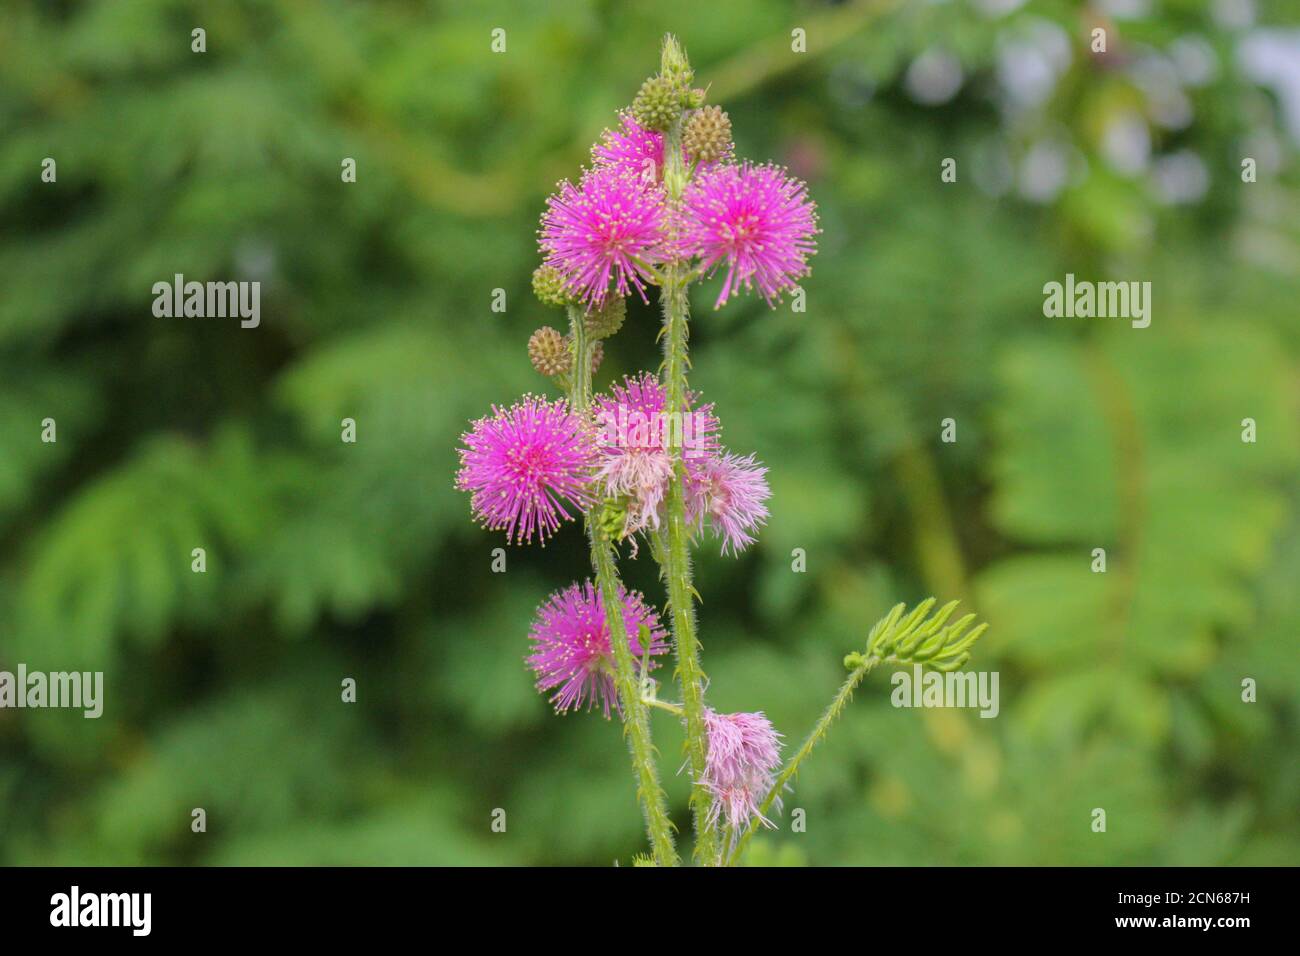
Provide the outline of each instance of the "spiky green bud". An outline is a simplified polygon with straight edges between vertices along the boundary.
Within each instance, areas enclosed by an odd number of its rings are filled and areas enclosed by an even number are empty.
[[[688,58],[680,43],[674,35],[666,33],[661,50],[661,73],[667,77],[684,80],[685,86],[693,79],[693,75]]]
[[[631,108],[634,120],[643,128],[653,130],[666,131],[680,115],[682,94],[680,86],[671,78],[664,76],[654,76],[644,82],[633,101]]]
[[[692,112],[683,132],[683,144],[689,156],[695,161],[706,163],[716,162],[729,154],[732,146],[731,125],[728,115],[717,106],[707,106]]]
[[[625,299],[621,296],[610,296],[603,306],[589,311],[585,314],[584,323],[587,335],[595,339],[608,338],[618,332],[625,320],[627,307]]]
[[[537,298],[544,304],[557,307],[563,307],[571,302],[571,297],[568,291],[566,282],[561,272],[553,266],[543,264],[536,269],[532,276],[532,288]]]
[[[554,377],[567,374],[572,367],[572,354],[567,339],[552,327],[544,326],[535,331],[528,341],[528,352],[531,364],[541,374],[548,377]]]

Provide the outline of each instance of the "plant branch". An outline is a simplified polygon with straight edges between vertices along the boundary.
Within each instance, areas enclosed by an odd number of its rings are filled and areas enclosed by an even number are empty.
[[[664,569],[684,715],[686,756],[692,783],[690,799],[695,829],[695,861],[712,866],[718,861],[717,833],[708,823],[709,796],[703,785],[707,748],[703,701],[705,678],[700,662],[693,603],[694,592],[688,547],[689,535],[685,518],[685,464],[681,428],[671,443],[673,474],[666,498]],[[664,326],[666,409],[670,421],[681,421],[687,413],[688,323],[689,306],[687,295],[689,276],[685,265],[674,261],[665,266],[661,297]],[[686,180],[681,148],[681,123],[679,119],[666,134],[664,183],[670,202],[679,202]]]
[[[807,738],[778,775],[771,789],[737,841],[729,859],[729,865],[735,865],[739,860],[751,836],[758,826],[761,818],[766,817],[784,790],[796,776],[803,761],[825,737],[831,725],[839,716],[866,675],[881,662],[876,658],[865,658],[861,664],[852,670],[829,707],[825,711]]]
[[[921,664],[942,672],[956,670],[969,661],[971,648],[988,628],[985,623],[968,630],[977,615],[968,613],[951,624],[947,623],[959,602],[951,601],[929,616],[936,602],[931,596],[907,614],[905,604],[898,604],[874,626],[868,636],[864,652],[855,652],[847,655],[844,662],[851,672],[834,699],[803,744],[782,770],[754,816],[737,841],[728,861],[730,866],[737,863],[755,829],[797,774],[802,762],[825,737],[830,727],[839,716],[864,678],[879,664]]]
[[[621,707],[620,711],[636,774],[638,799],[641,804],[655,862],[662,866],[677,866],[680,861],[674,845],[666,797],[659,780],[647,711],[641,694],[641,679],[626,630],[613,545],[600,527],[598,503],[587,513],[585,522],[590,543],[592,561],[609,631],[615,666],[615,682]],[[591,402],[590,345],[587,340],[581,308],[570,306],[569,313],[574,353],[569,403],[574,411],[585,412]]]

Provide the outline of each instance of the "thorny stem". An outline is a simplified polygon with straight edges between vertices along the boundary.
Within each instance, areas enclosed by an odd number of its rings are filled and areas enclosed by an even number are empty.
[[[693,604],[694,593],[685,516],[685,467],[682,434],[672,442],[673,475],[666,498],[666,549],[664,566],[677,662],[677,672],[682,691],[687,761],[692,780],[691,801],[695,833],[694,858],[703,865],[715,865],[720,861],[716,832],[708,823],[709,796],[703,785],[707,751],[703,701],[705,676],[700,663]],[[687,395],[688,284],[692,277],[684,264],[675,261],[665,264],[661,296],[663,312],[665,351],[666,407],[670,421],[682,421],[686,415]],[[686,180],[681,148],[681,120],[677,120],[665,135],[664,185],[670,203],[679,202]]]
[[[851,672],[833,701],[821,717],[811,733],[799,749],[790,759],[777,777],[771,789],[737,841],[729,859],[729,865],[734,865],[740,860],[748,841],[759,824],[760,819],[766,816],[783,791],[795,777],[802,762],[825,736],[831,725],[839,716],[852,697],[853,693],[868,673],[881,663],[881,658],[872,656],[867,658]]]
[[[637,780],[638,798],[642,806],[654,859],[659,866],[674,866],[680,863],[674,844],[666,797],[659,780],[647,711],[642,697],[637,666],[626,630],[612,543],[600,528],[598,503],[587,513],[585,522],[591,546],[592,562],[608,625],[615,666],[615,681],[621,706],[621,713]],[[569,406],[576,412],[585,412],[591,401],[591,349],[586,337],[582,309],[570,306],[569,313],[574,352]]]

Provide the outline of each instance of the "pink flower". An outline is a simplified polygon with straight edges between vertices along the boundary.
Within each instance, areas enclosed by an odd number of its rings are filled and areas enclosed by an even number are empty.
[[[592,147],[592,159],[597,165],[611,167],[651,182],[659,182],[662,178],[662,169],[664,161],[664,133],[642,128],[629,113],[620,113],[620,127],[615,130],[605,129],[599,142]]]
[[[592,147],[593,162],[598,166],[612,167],[642,178],[646,182],[656,183],[662,181],[665,157],[663,133],[642,128],[630,113],[620,113],[620,128],[605,130],[599,142]],[[691,162],[683,146],[683,160],[688,170]],[[704,163],[699,166],[700,170],[713,168],[718,163]]]
[[[662,504],[673,475],[673,448],[680,442],[689,474],[717,449],[718,422],[708,404],[679,415],[668,414],[666,390],[654,374],[644,373],[637,377],[625,377],[623,384],[611,386],[610,395],[598,395],[595,400],[600,458],[596,475],[607,497],[624,497],[629,501],[623,536],[648,528],[656,529],[660,526]]]
[[[707,740],[707,751],[703,783],[713,798],[708,817],[711,826],[723,819],[731,829],[733,842],[741,829],[754,816],[768,828],[775,825],[759,812],[759,806],[774,785],[774,774],[780,763],[780,736],[762,712],[750,713],[720,714],[705,707],[704,718]]]
[[[713,269],[725,261],[726,275],[715,307],[719,307],[742,288],[749,290],[755,285],[770,306],[808,272],[807,258],[815,252],[816,216],[814,203],[807,197],[805,184],[786,176],[783,169],[768,165],[744,165],[725,164],[703,173],[687,186],[684,194],[680,244],[686,255],[698,255],[704,269]]]
[[[472,492],[471,507],[477,520],[491,530],[505,529],[508,541],[529,542],[536,532],[543,541],[557,530],[562,520],[573,520],[565,504],[580,512],[593,504],[591,489],[597,452],[589,425],[583,417],[571,413],[563,399],[552,402],[528,395],[506,411],[494,406],[493,415],[476,421],[463,436],[456,484],[459,489]]]
[[[548,208],[542,219],[540,245],[548,264],[558,269],[565,277],[569,290],[590,305],[602,305],[612,285],[625,297],[633,287],[645,302],[645,281],[652,279],[648,266],[659,260],[668,222],[662,189],[616,166],[598,167],[585,174],[578,186],[562,181],[558,192],[547,199]]]
[[[589,581],[553,593],[539,609],[530,633],[533,649],[526,662],[537,675],[537,689],[544,692],[556,690],[551,699],[558,713],[585,706],[589,710],[600,700],[606,719],[613,708],[622,713],[614,679],[615,666],[603,603],[595,587]],[[655,611],[646,605],[639,593],[627,591],[619,584],[623,618],[632,654],[640,659],[646,650],[641,641],[641,626],[646,626],[650,636],[649,655],[658,655],[667,651],[666,634]]]
[[[716,537],[723,538],[722,552],[737,554],[756,540],[752,533],[764,523],[769,513],[764,503],[771,493],[765,477],[767,469],[756,462],[753,456],[740,457],[729,453],[710,457],[689,475],[687,503],[687,521],[701,531],[707,517]]]

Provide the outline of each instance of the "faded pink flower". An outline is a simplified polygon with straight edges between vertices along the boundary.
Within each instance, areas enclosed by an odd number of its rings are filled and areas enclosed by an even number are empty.
[[[463,436],[456,487],[472,493],[470,508],[483,526],[492,530],[505,529],[508,541],[529,542],[536,533],[543,541],[557,530],[562,520],[573,520],[565,504],[580,512],[593,504],[591,489],[597,452],[590,426],[583,417],[570,412],[564,400],[551,401],[528,395],[508,410],[493,406],[493,415],[477,420]]]
[[[773,786],[775,773],[780,763],[780,736],[762,712],[752,713],[721,714],[705,707],[704,718],[707,740],[707,751],[703,783],[712,797],[708,818],[711,825],[716,825],[721,818],[732,831],[733,842],[751,818],[756,817],[765,826],[774,827],[773,823],[759,812],[759,806]]]
[[[551,699],[558,713],[585,707],[589,710],[599,702],[607,719],[612,707],[621,713],[614,677],[615,668],[608,624],[600,594],[589,580],[553,593],[539,609],[530,633],[533,649],[526,662],[537,675],[537,689],[544,692],[556,690]],[[646,605],[638,592],[628,592],[619,584],[623,619],[632,652],[639,660],[647,651],[641,642],[641,626],[646,626],[650,636],[650,656],[667,652],[666,634],[655,611]]]
[[[815,253],[816,216],[814,203],[807,197],[805,184],[787,176],[783,169],[769,165],[754,166],[747,162],[741,165],[725,164],[704,172],[688,185],[683,196],[680,243],[684,255],[698,255],[706,271],[725,263],[726,273],[715,307],[721,307],[733,293],[755,287],[771,306],[809,270],[806,259]]]
[[[660,526],[662,504],[673,474],[673,447],[680,441],[689,475],[716,451],[718,424],[711,404],[694,409],[689,407],[684,415],[668,415],[666,391],[655,375],[647,372],[635,377],[625,377],[622,384],[612,386],[609,394],[595,397],[595,410],[600,456],[596,475],[607,497],[626,497],[629,503],[623,536],[645,529],[656,529]]]
[[[606,166],[587,172],[577,187],[567,181],[561,183],[557,193],[548,198],[540,229],[540,244],[546,263],[561,271],[571,292],[589,305],[602,306],[612,286],[624,297],[633,287],[645,302],[645,283],[652,278],[648,266],[660,259],[668,220],[663,189],[615,166]]]
[[[687,521],[702,532],[706,518],[716,536],[723,539],[722,554],[737,554],[756,540],[752,533],[765,522],[769,512],[764,503],[771,493],[765,477],[768,468],[757,463],[752,455],[742,457],[727,453],[710,457],[689,475],[687,501]]]

